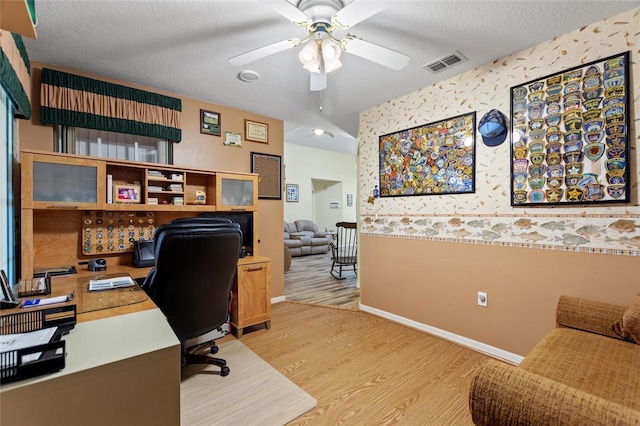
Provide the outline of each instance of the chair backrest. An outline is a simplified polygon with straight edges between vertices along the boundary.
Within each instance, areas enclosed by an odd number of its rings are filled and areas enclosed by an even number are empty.
[[[336,230],[335,239],[332,243],[332,256],[334,261],[343,264],[355,264],[357,261],[357,222],[338,222],[336,225]]]
[[[230,292],[236,273],[238,260],[242,246],[242,234],[238,224],[196,220],[195,222],[183,221],[158,226],[154,235],[156,264],[154,269],[150,272],[142,287],[167,318],[170,325],[181,342],[203,335],[219,327],[228,320],[230,303]]]

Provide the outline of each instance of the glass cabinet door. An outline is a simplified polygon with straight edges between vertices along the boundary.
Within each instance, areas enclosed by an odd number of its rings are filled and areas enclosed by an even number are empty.
[[[73,207],[96,208],[102,205],[105,192],[105,174],[103,162],[76,158],[31,154],[22,158],[23,176],[23,185],[30,185],[30,191],[24,191],[26,200],[23,197],[23,206],[54,208],[59,207],[64,208]]]
[[[252,211],[257,209],[257,176],[251,175],[237,175],[218,173],[216,176],[216,196],[217,194],[216,210],[221,211]]]

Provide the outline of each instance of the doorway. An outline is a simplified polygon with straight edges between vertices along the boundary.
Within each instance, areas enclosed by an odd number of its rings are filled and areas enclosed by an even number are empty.
[[[335,230],[335,224],[343,220],[343,183],[339,181],[312,179],[313,201],[313,209],[314,221],[317,225],[319,230]]]

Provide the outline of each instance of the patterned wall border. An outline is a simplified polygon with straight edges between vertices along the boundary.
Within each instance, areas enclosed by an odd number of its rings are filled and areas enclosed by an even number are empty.
[[[592,215],[554,215],[548,214],[517,216],[501,214],[461,215],[361,215],[361,235],[412,239],[429,240],[476,244],[495,245],[522,248],[529,248],[631,256],[640,256],[640,218],[636,215],[616,215],[612,214]]]

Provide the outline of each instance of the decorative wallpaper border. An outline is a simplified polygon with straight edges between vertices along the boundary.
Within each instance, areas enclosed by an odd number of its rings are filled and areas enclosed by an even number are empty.
[[[523,248],[530,248],[632,256],[640,256],[640,217],[632,215],[556,215],[546,214],[521,216],[480,214],[482,215],[418,215],[414,216],[400,215],[361,215],[361,235],[413,239],[446,241],[448,242],[495,245]]]

